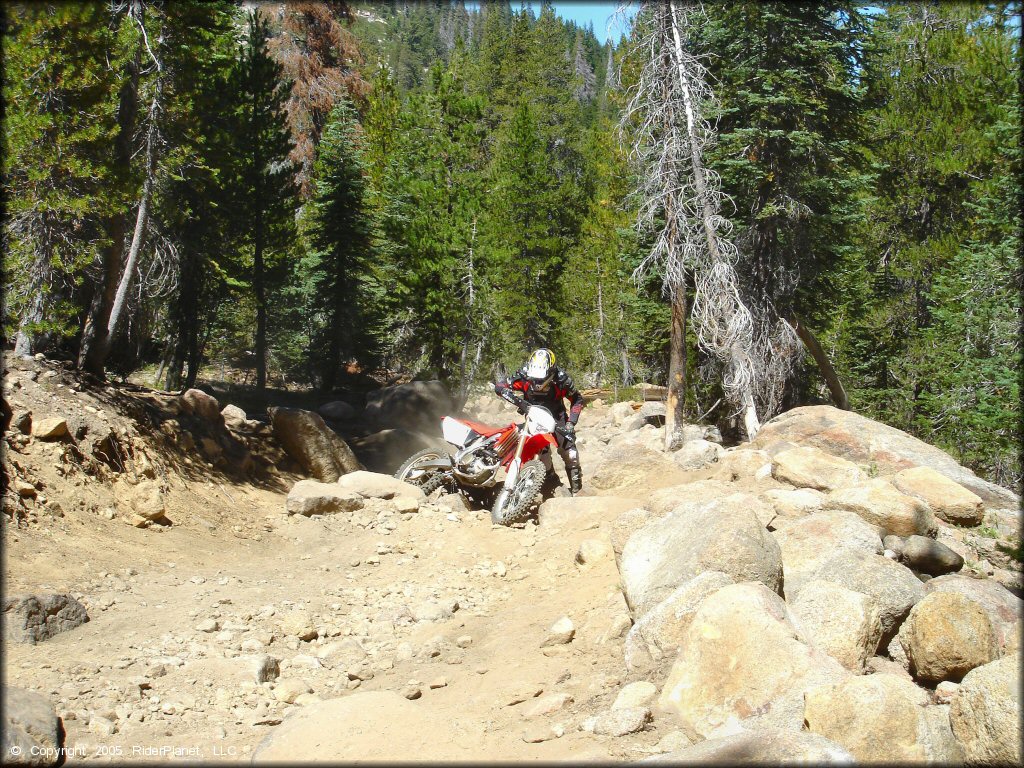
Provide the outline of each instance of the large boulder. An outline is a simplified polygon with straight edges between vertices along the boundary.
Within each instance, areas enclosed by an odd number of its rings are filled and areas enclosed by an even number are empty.
[[[316,411],[325,419],[341,422],[349,420],[355,416],[355,408],[346,401],[336,400],[323,404]]]
[[[829,491],[853,485],[866,477],[856,464],[832,455],[812,446],[797,446],[775,454],[772,466],[772,475],[781,482],[800,488],[812,488],[824,491]]]
[[[798,519],[776,519],[774,524],[776,528],[771,534],[780,547],[784,571],[784,588],[786,597],[791,600],[803,584],[812,579],[817,570],[830,559],[843,552],[856,551],[874,554],[882,554],[882,542],[879,530],[851,512],[834,511],[814,513]]]
[[[712,570],[721,571],[737,581],[759,581],[773,591],[780,591],[782,576],[782,561],[778,545],[752,511],[741,503],[715,499],[698,506],[684,506],[682,510],[652,521],[633,533],[624,546],[619,562],[620,577],[626,599],[635,619],[639,619],[679,586],[705,571]]]
[[[1014,647],[1021,632],[1024,615],[1024,602],[996,581],[985,579],[978,579],[958,574],[951,574],[932,579],[925,583],[923,591],[927,594],[944,592],[961,594],[980,606],[986,613],[991,623],[1000,655],[1007,653]]]
[[[443,383],[436,380],[415,381],[404,384],[389,386],[368,393],[366,399],[365,416],[375,422],[386,427],[401,428],[433,434],[439,430],[441,418],[453,412],[456,408],[456,403]]]
[[[838,661],[847,669],[858,674],[863,670],[866,660],[874,654],[878,647],[882,630],[877,608],[872,598],[828,581],[812,581],[802,589],[798,598],[791,603],[791,609],[807,640],[823,650]]]
[[[256,748],[252,758],[253,764],[282,764],[362,762],[370,758],[384,762],[469,760],[478,755],[479,742],[452,719],[437,715],[430,709],[389,690],[358,693],[305,705],[266,735]]]
[[[697,470],[707,465],[718,461],[723,451],[722,447],[716,443],[701,439],[687,441],[673,455],[673,459],[683,470]]]
[[[972,669],[994,660],[998,655],[998,645],[989,617],[982,607],[964,595],[954,592],[933,592],[914,605],[907,619],[900,628],[898,637],[910,663],[910,670],[917,679],[929,684],[936,684],[944,680],[959,681]]]
[[[953,734],[963,751],[965,762],[973,764],[994,764],[1021,765],[1022,759],[1021,707],[1022,709],[1020,658],[1014,654],[978,667],[967,674],[951,700],[949,716]]]
[[[641,669],[666,657],[672,658],[681,648],[690,625],[698,609],[706,598],[723,587],[735,582],[734,578],[719,571],[704,571],[679,586],[635,623],[627,634],[624,650],[625,661],[628,669]]]
[[[735,488],[727,482],[716,480],[702,480],[658,489],[650,494],[644,506],[651,512],[653,516],[660,517],[687,503],[700,504],[717,497],[724,497],[734,492]]]
[[[788,489],[782,488],[775,488],[759,493],[759,498],[768,503],[774,508],[777,517],[787,519],[800,518],[821,511],[826,497],[824,493],[815,489],[807,488]]]
[[[900,544],[900,554],[907,565],[915,571],[935,576],[943,575],[959,571],[964,563],[964,558],[945,544],[925,536],[912,535]]]
[[[545,500],[538,509],[538,525],[543,529],[566,528],[574,530],[583,530],[594,524],[614,520],[627,510],[637,507],[639,500],[609,496],[579,496],[577,497],[558,497]]]
[[[989,506],[996,508],[1015,508],[1020,504],[1017,494],[979,478],[943,451],[904,432],[855,413],[825,405],[796,408],[779,415],[762,426],[750,447],[768,449],[775,443],[787,441],[797,444],[817,447],[831,454],[859,464],[875,465],[882,474],[892,474],[901,470],[917,466],[929,467],[978,495]]]
[[[353,491],[344,490],[336,483],[323,483],[309,479],[300,481],[293,486],[286,499],[286,510],[289,515],[311,516],[350,512],[359,509],[363,506],[363,496]]]
[[[610,533],[610,539],[616,559],[617,565],[621,560],[622,552],[628,540],[633,534],[653,520],[665,515],[656,515],[645,507],[634,506],[619,514],[612,523]]]
[[[928,506],[918,499],[901,493],[886,479],[878,478],[852,486],[837,490],[829,494],[823,506],[824,510],[838,510],[854,512],[868,522],[881,528],[888,533],[900,536],[909,536],[915,534],[934,535],[936,528],[934,517]]]
[[[806,693],[804,715],[808,730],[842,745],[860,762],[953,762],[958,756],[950,738],[943,738],[928,710],[937,709],[944,716],[943,709],[928,707],[930,700],[928,692],[901,676],[881,673],[864,676],[853,676],[837,683],[811,689]]]
[[[166,498],[163,488],[156,482],[145,480],[133,485],[125,481],[115,483],[115,502],[117,507],[124,512],[124,516],[130,519],[133,514],[142,521],[159,521],[165,517],[166,509]]]
[[[336,484],[341,491],[354,493],[364,498],[391,499],[396,498],[408,498],[424,502],[425,496],[422,490],[418,487],[400,480],[390,475],[370,472],[363,470],[357,470],[340,477]]]
[[[982,499],[973,492],[930,467],[922,466],[897,471],[892,478],[893,485],[901,492],[919,499],[928,505],[937,517],[952,524],[966,526],[980,525],[984,518],[984,508]]]
[[[741,730],[721,737],[713,737],[687,747],[643,760],[643,764],[664,762],[676,765],[693,765],[716,764],[726,765],[771,764],[775,765],[788,764],[850,764],[854,762],[853,756],[844,748],[835,742],[816,734],[804,731],[763,728],[756,731]]]
[[[3,735],[2,744],[3,763],[9,765],[54,766],[62,764],[64,760],[60,751],[63,746],[63,728],[51,702],[40,694],[5,684],[2,688]]]
[[[288,454],[302,466],[305,471],[315,479],[327,483],[334,482],[343,475],[363,468],[345,441],[330,429],[318,414],[299,409],[274,407],[269,409],[274,435]]]
[[[4,628],[6,641],[33,644],[49,639],[58,634],[75,628],[89,621],[86,607],[68,594],[44,594],[46,595],[14,596],[6,597],[4,601]]]
[[[248,418],[246,412],[241,408],[232,404],[227,404],[221,411],[221,416],[226,426],[233,429],[240,429],[246,427],[248,423]]]
[[[772,458],[766,452],[742,447],[726,449],[719,457],[714,479],[726,482],[733,482],[743,479],[759,479],[768,477],[771,473]]]
[[[909,569],[880,555],[859,551],[846,551],[827,560],[814,572],[814,578],[833,582],[856,592],[860,592],[873,598],[878,609],[884,641],[891,637],[915,604],[925,596],[922,583]],[[793,595],[787,594],[787,598],[794,598],[799,594],[799,590]]]
[[[670,455],[639,445],[616,447],[600,455],[600,459],[589,473],[588,487],[598,491],[608,492],[614,491],[623,495],[631,495],[649,487],[652,479],[660,485],[667,485],[680,482],[685,478],[684,472],[672,459]]]
[[[224,422],[220,406],[216,398],[198,389],[193,388],[186,391],[178,397],[178,402],[182,410],[187,414],[192,415],[216,428],[222,426]]]
[[[683,731],[692,739],[706,738],[717,728],[756,717],[759,725],[799,729],[803,721],[803,694],[808,688],[841,679],[848,673],[833,659],[804,640],[787,606],[779,596],[763,584],[747,582],[724,587],[705,599],[690,624],[680,652],[663,687],[659,702],[662,709],[675,714]]]

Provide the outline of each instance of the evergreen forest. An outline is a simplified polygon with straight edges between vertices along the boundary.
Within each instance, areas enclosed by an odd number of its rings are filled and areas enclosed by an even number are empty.
[[[534,347],[550,347],[579,386],[621,394],[641,383],[668,385],[673,360],[685,419],[725,422],[739,413],[723,387],[723,366],[687,315],[702,309],[700,271],[687,267],[673,281],[656,255],[669,211],[640,182],[639,135],[656,154],[672,130],[664,103],[638,113],[635,97],[656,51],[642,45],[661,4],[641,2],[618,40],[561,18],[548,2],[232,2],[221,0],[3,3],[4,341],[17,354],[64,358],[95,377],[122,377],[172,391],[231,376],[257,393],[301,389],[329,393],[416,379],[442,379],[456,395],[519,367]],[[701,65],[709,96],[698,105],[709,126],[701,162],[720,193],[719,230],[730,234],[737,296],[748,307],[764,359],[776,359],[772,391],[756,396],[761,420],[800,404],[838,403],[938,445],[988,480],[1019,486],[1021,272],[1020,2],[739,2],[705,3],[700,21],[675,43]],[[668,194],[686,194],[687,182],[667,168]]]

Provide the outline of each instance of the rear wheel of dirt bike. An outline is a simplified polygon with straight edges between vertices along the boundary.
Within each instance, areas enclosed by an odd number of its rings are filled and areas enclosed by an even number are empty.
[[[525,520],[529,515],[530,508],[539,493],[544,482],[547,470],[543,463],[538,460],[533,460],[523,465],[513,487],[506,492],[502,491],[499,495],[491,511],[492,523],[508,526]]]
[[[422,466],[429,462],[435,462],[439,459],[448,459],[447,454],[435,449],[424,449],[412,455],[400,468],[395,474],[395,478],[419,487],[426,496],[446,484],[450,476],[449,472],[434,466]]]

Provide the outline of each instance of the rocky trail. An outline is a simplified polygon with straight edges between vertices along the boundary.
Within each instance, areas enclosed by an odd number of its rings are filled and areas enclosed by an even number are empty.
[[[724,448],[714,427],[690,426],[684,448],[669,454],[661,448],[660,403],[589,404],[578,429],[586,490],[577,498],[550,498],[526,526],[501,528],[459,496],[431,494],[376,474],[434,439],[428,428],[451,403],[432,390],[424,402],[392,388],[361,403],[335,403],[314,414],[284,409],[258,420],[195,389],[182,396],[81,379],[55,362],[5,357],[5,493],[4,500],[5,657],[4,758],[51,765],[61,744],[67,761],[633,761],[642,759],[981,762],[1019,761],[1021,590],[1019,501],[1014,494],[976,478],[943,453],[889,427],[823,406],[798,409],[769,422],[754,443]],[[478,420],[502,423],[511,417],[497,397],[481,395],[466,408]]]

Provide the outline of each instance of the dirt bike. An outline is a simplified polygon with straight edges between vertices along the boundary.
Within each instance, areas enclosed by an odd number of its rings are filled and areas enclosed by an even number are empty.
[[[428,494],[441,487],[465,490],[470,497],[485,502],[492,497],[491,522],[507,526],[526,519],[538,494],[543,492],[546,481],[558,483],[550,457],[552,447],[557,446],[555,434],[564,434],[564,430],[547,408],[528,404],[507,392],[499,396],[514,405],[525,417],[523,425],[513,423],[500,427],[494,427],[464,419],[447,416],[443,417],[441,426],[444,439],[455,448],[452,456],[438,449],[424,449],[411,456],[395,474],[396,478],[417,485]],[[499,472],[505,470],[504,481],[499,484]]]

